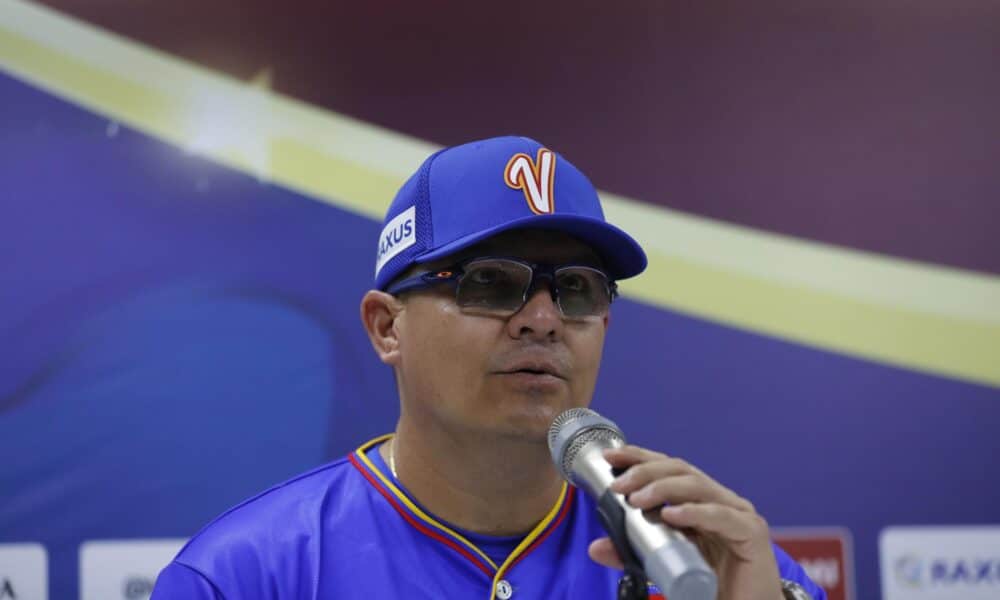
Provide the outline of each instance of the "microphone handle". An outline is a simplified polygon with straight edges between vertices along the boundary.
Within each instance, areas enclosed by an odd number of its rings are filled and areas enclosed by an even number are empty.
[[[602,522],[621,554],[624,536],[628,544],[622,559],[627,565],[635,558],[639,558],[646,575],[670,600],[715,600],[717,589],[716,576],[699,552],[698,548],[682,534],[661,521],[656,511],[644,511],[629,504],[622,494],[612,492],[609,487],[616,475],[602,453],[603,448],[623,446],[622,440],[607,440],[595,440],[577,455],[572,468],[575,482],[598,501]]]

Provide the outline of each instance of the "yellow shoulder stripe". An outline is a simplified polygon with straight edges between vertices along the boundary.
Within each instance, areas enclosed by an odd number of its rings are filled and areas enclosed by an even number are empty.
[[[366,453],[372,446],[392,438],[392,434],[376,438],[365,443],[356,450],[356,454],[365,465],[393,495],[396,499],[403,503],[411,513],[422,521],[461,543],[480,558],[493,569],[497,570],[497,565],[472,542],[426,513],[410,500],[408,496],[404,493],[371,462]]]

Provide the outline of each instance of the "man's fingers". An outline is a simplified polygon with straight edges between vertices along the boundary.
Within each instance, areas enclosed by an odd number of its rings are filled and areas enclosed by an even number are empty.
[[[604,537],[593,541],[588,548],[588,553],[592,560],[600,564],[613,569],[623,569],[624,565],[617,552],[610,538]]]
[[[611,486],[612,490],[619,493],[628,494],[655,480],[674,475],[679,475],[698,471],[694,467],[681,459],[673,458],[633,446],[628,446],[618,449],[609,449],[604,451],[604,456],[614,468],[625,470],[622,474],[615,479]]]
[[[673,458],[661,457],[655,460],[632,464],[612,483],[612,489],[620,493],[629,493],[657,479],[672,476],[696,472],[694,468],[683,460]]]
[[[700,474],[684,474],[655,480],[631,492],[625,491],[628,502],[634,506],[644,509],[653,509],[665,504],[704,503],[714,503],[729,507],[739,511],[750,513],[756,512],[753,505],[727,488]]]
[[[681,504],[694,501],[707,502],[715,502],[720,501],[715,492],[705,481],[691,474],[673,476],[663,479],[658,479],[646,484],[632,492],[624,491],[630,505],[646,510],[660,507],[666,504]]]
[[[626,468],[634,464],[667,458],[667,455],[642,448],[638,446],[631,445],[627,445],[620,448],[608,448],[603,451],[605,459],[616,468]]]
[[[680,505],[664,507],[660,512],[665,523],[676,528],[692,528],[700,532],[706,532],[722,539],[736,554],[743,554],[738,550],[753,540],[767,540],[768,524],[759,514],[734,509],[730,507],[712,503],[704,504],[689,503]]]
[[[677,504],[689,502],[706,502],[723,504],[742,511],[753,512],[754,508],[752,504],[682,459],[669,457],[633,446],[627,446],[623,448],[605,451],[605,456],[613,466],[627,469],[611,483],[611,490],[627,495],[630,503],[644,509],[654,508],[666,503]]]

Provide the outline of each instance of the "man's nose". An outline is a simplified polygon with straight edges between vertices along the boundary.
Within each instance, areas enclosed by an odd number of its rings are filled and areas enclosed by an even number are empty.
[[[564,325],[561,312],[557,304],[548,281],[542,281],[531,290],[525,303],[508,321],[509,332],[512,337],[519,338],[525,336],[532,336],[540,339],[549,338],[556,338],[560,336]]]

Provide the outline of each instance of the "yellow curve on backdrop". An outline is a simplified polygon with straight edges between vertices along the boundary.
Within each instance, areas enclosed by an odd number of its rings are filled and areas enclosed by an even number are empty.
[[[735,327],[894,366],[1000,387],[1000,277],[941,267],[832,246],[705,219],[603,193],[608,219],[634,234],[649,252],[650,266],[645,275],[623,283],[623,292],[633,299]],[[23,0],[0,2],[0,70],[97,113],[198,154],[345,209],[379,220],[400,183],[436,146],[282,96],[268,90],[269,71],[250,84],[224,76]]]

